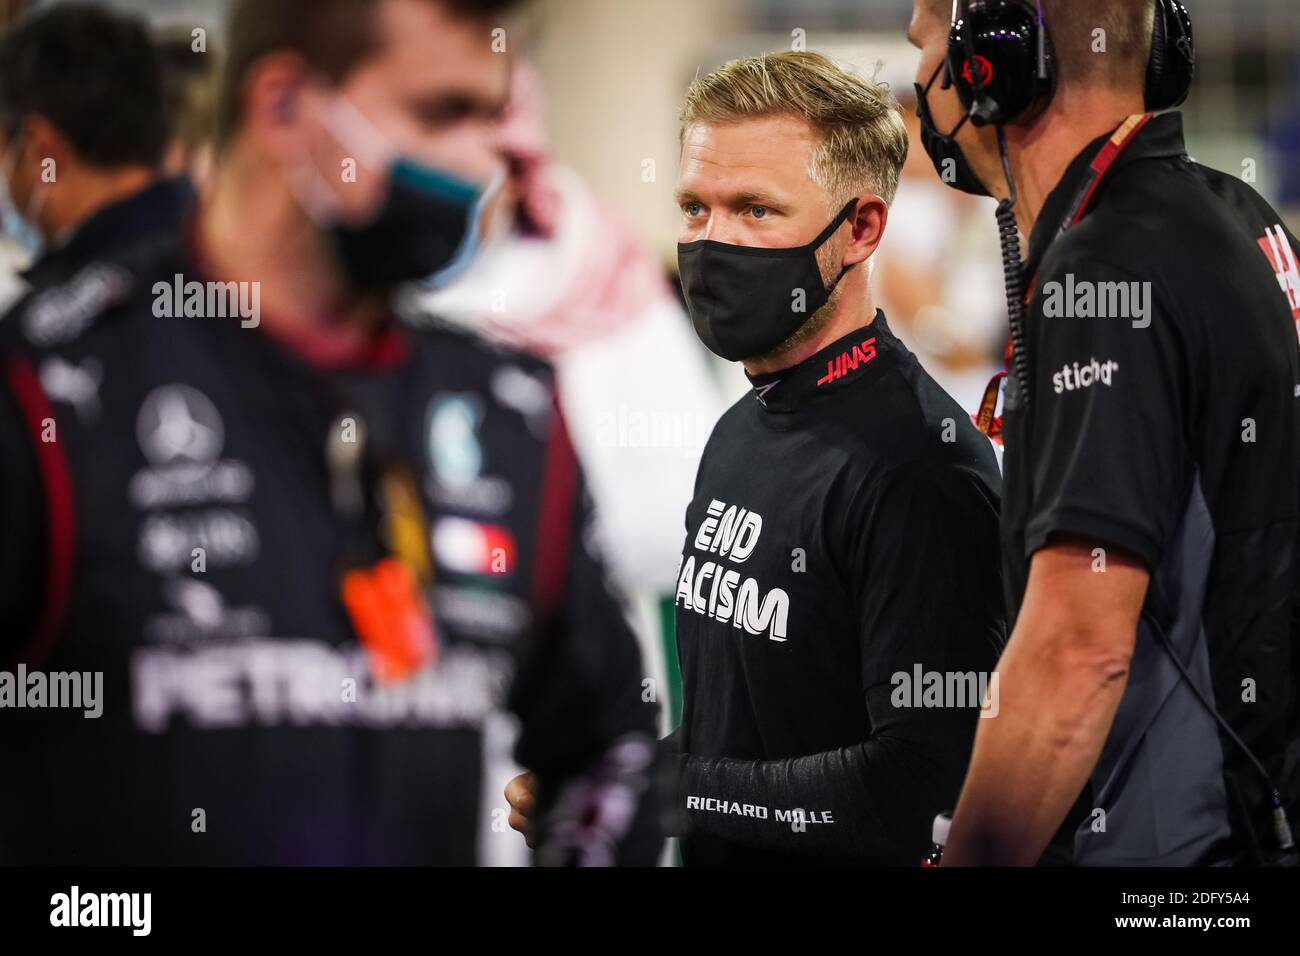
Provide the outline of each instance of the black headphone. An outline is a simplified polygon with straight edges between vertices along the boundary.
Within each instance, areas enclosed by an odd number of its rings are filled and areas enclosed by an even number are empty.
[[[1042,18],[1041,0],[956,0],[944,68],[944,86],[953,85],[974,126],[1001,124],[1031,117],[1048,106],[1057,86],[1057,69],[1051,40]],[[1191,18],[1181,0],[1155,0],[1152,47],[1146,70],[1145,108],[1152,112],[1173,108],[1186,100],[1194,74],[1195,56]]]
[[[1174,108],[1182,104],[1188,96],[1195,71],[1195,52],[1192,22],[1188,10],[1180,0],[1157,0],[1154,22],[1152,48],[1146,72],[1145,94],[1147,110],[1153,112]]]

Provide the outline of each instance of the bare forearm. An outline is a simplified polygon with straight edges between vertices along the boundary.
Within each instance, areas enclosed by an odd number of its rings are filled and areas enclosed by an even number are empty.
[[[999,711],[996,718],[980,721],[971,763],[956,810],[944,861],[946,865],[1031,865],[1036,862],[1078,796],[1096,762],[1110,728],[1127,680],[1127,668],[1121,660],[1090,659],[1087,652],[1053,650],[1060,645],[1017,628],[998,666]]]

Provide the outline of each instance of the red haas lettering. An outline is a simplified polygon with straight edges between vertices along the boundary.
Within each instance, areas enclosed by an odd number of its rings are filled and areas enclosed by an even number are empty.
[[[845,351],[827,363],[827,374],[816,382],[819,387],[828,384],[841,378],[850,371],[856,370],[860,364],[867,364],[876,357],[877,351],[875,347],[876,338],[872,337],[859,345],[854,345],[851,350]]]
[[[1300,334],[1300,268],[1285,230],[1280,224],[1267,228],[1264,237],[1259,238],[1257,242],[1267,258],[1275,273],[1281,290],[1297,323],[1297,330]]]

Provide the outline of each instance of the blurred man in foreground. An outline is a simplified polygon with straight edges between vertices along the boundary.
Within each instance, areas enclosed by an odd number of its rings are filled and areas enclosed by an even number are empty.
[[[193,35],[189,31],[179,34],[164,35],[156,40],[163,75],[165,98],[171,123],[171,137],[164,153],[163,168],[167,175],[188,177],[193,183],[196,190],[201,191],[211,169],[212,157],[212,141],[215,124],[217,77],[214,66],[215,56],[204,46],[197,48]]]
[[[141,240],[175,235],[192,202],[193,190],[184,179],[162,179],[160,170],[169,134],[169,117],[158,55],[142,22],[93,4],[58,4],[23,17],[0,37],[0,190],[5,234],[19,246],[29,268],[21,276],[28,286],[40,287],[64,280],[99,256],[118,252]]]
[[[21,304],[4,323],[0,565],[0,630],[24,710],[0,709],[5,772],[0,782],[0,859],[23,862],[473,863],[480,787],[480,724],[505,692],[522,725],[517,758],[541,779],[543,862],[653,862],[657,842],[638,808],[656,712],[641,700],[638,651],[584,534],[591,515],[545,364],[487,348],[459,331],[409,328],[392,293],[473,255],[472,225],[498,172],[493,141],[509,82],[509,60],[491,49],[501,0],[241,0],[233,14],[210,193],[183,241],[103,261]],[[104,371],[97,389],[73,402],[44,390],[36,368],[95,359]]]

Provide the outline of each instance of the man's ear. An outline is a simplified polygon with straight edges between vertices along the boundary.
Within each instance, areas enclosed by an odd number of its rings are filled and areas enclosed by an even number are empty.
[[[57,181],[62,170],[77,161],[75,150],[70,142],[51,121],[38,114],[31,114],[23,118],[17,144],[20,150],[19,161],[24,164],[35,182],[40,182],[43,174],[51,186]]]
[[[888,217],[888,205],[880,196],[870,193],[865,193],[857,197],[858,201],[848,220],[851,230],[850,240],[845,250],[843,264],[846,268],[870,258],[878,246],[883,236]]]
[[[268,151],[276,152],[299,135],[302,118],[302,102],[307,74],[305,64],[300,56],[290,53],[277,53],[266,56],[250,70],[241,93],[243,100],[242,133]]]

